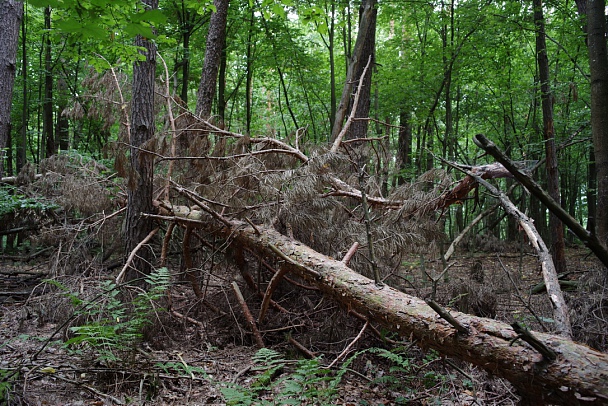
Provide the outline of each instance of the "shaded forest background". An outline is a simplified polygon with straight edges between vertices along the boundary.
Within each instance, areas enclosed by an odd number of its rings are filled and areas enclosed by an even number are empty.
[[[608,234],[608,151],[605,144],[608,116],[605,2],[565,1],[320,1],[107,1],[35,0],[23,2],[0,1],[0,7],[19,9],[12,93],[9,117],[0,115],[0,145],[3,149],[0,197],[0,248],[6,261],[43,263],[44,292],[36,292],[27,279],[18,279],[45,309],[38,323],[57,323],[70,346],[88,344],[109,366],[118,352],[91,341],[90,322],[115,318],[110,307],[88,314],[57,299],[59,291],[70,291],[72,302],[84,306],[117,291],[134,299],[128,310],[135,321],[116,330],[163,348],[168,344],[148,331],[180,321],[198,332],[188,337],[223,348],[229,343],[283,346],[282,328],[302,334],[288,342],[308,357],[334,350],[335,328],[352,337],[359,329],[351,324],[339,327],[311,315],[328,311],[317,288],[311,288],[304,277],[287,274],[285,252],[259,253],[253,243],[233,243],[244,224],[258,235],[268,226],[375,280],[407,293],[482,317],[521,322],[533,329],[571,337],[601,351],[606,351],[606,271],[567,227],[508,173],[491,180],[532,222],[549,248],[566,298],[573,323],[563,330],[551,302],[538,296],[546,288],[534,261],[537,257],[520,224],[500,209],[498,195],[477,186],[450,200],[466,173],[496,162],[472,141],[475,134],[484,134],[603,245]],[[369,326],[378,343],[395,345],[397,337]],[[165,305],[168,316],[153,315],[139,300]],[[453,263],[446,251],[456,238],[462,256]],[[261,313],[255,323],[247,314],[245,302]],[[364,325],[353,346],[373,320],[355,312]],[[234,324],[226,318],[240,306],[244,309]],[[422,392],[435,390],[421,379],[415,383]],[[331,310],[333,324],[340,316],[346,310]],[[492,253],[492,260],[476,257],[476,253]],[[6,276],[25,275],[8,267]],[[263,321],[269,306],[276,314]],[[511,265],[501,262],[513,254]],[[223,236],[221,226],[233,231]],[[255,332],[263,324],[267,333]]]

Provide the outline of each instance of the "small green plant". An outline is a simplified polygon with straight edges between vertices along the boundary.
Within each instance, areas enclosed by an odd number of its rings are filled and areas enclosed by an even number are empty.
[[[261,371],[249,388],[238,385],[230,384],[220,389],[228,405],[304,405],[308,404],[323,405],[331,405],[337,393],[337,388],[352,358],[344,364],[336,374],[322,366],[319,359],[310,359],[294,361],[289,361],[282,358],[280,354],[275,351],[263,348],[258,351],[253,358],[255,365],[252,370]],[[293,364],[293,371],[282,376],[279,375],[291,364]],[[263,398],[265,394],[269,394],[270,401]]]
[[[190,378],[195,377],[195,374],[201,375],[203,378],[207,378],[208,376],[205,368],[189,365],[184,362],[168,362],[160,363],[160,362],[155,364],[155,368],[156,367],[168,374],[171,373],[181,377]]]
[[[121,300],[120,291],[115,283],[108,281],[102,282],[102,293],[92,300],[84,300],[63,288],[71,299],[74,305],[78,306],[74,316],[81,316],[89,321],[84,324],[70,328],[74,336],[65,342],[64,346],[73,352],[81,352],[85,349],[92,350],[97,353],[97,359],[101,361],[120,361],[120,353],[130,349],[141,339],[143,328],[151,322],[151,315],[155,311],[154,302],[162,297],[170,282],[170,272],[165,268],[161,268],[152,272],[145,280],[150,288],[146,291],[142,290],[128,305]],[[51,281],[54,285],[62,287],[57,281]]]
[[[9,187],[3,186],[0,190],[0,218],[6,215],[20,211],[33,210],[43,212],[49,210],[53,210],[59,207],[59,206],[43,198],[26,197],[25,195],[18,193],[18,189],[14,187]]]
[[[13,391],[13,387],[15,382],[19,376],[19,369],[0,369],[0,404],[11,404],[11,394]]]

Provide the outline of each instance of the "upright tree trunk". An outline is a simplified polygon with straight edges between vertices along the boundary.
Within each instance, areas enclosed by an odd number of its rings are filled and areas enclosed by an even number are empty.
[[[536,47],[537,61],[539,70],[542,108],[543,116],[543,135],[545,143],[547,180],[547,187],[549,195],[557,202],[560,202],[559,182],[559,178],[556,149],[555,144],[555,133],[553,115],[552,96],[549,81],[549,67],[545,35],[544,16],[542,5],[542,0],[533,0],[534,14],[534,18],[536,29]],[[566,272],[565,243],[563,226],[560,220],[552,213],[549,214],[549,225],[551,237],[552,254],[555,267],[558,274]]]
[[[332,133],[335,120],[336,110],[337,106],[336,85],[335,58],[334,52],[335,44],[335,1],[331,1],[331,7],[330,22],[328,25],[329,30],[328,33],[328,48],[329,56],[330,78],[330,118],[329,116],[330,124],[330,133]]]
[[[58,106],[56,114],[57,118],[56,129],[55,134],[59,149],[66,152],[69,148],[69,120],[63,113],[63,112],[67,106],[68,96],[69,98],[67,86],[65,79],[61,76],[58,80],[57,85],[57,102]]]
[[[591,145],[589,152],[589,162],[587,166],[587,225],[586,229],[591,233],[596,233],[596,223],[597,211],[596,207],[597,195],[597,174],[595,164],[595,157],[593,149]]]
[[[187,26],[183,33],[182,45],[184,54],[181,63],[182,74],[181,89],[181,98],[187,106],[188,100],[188,87],[190,75],[190,47],[191,27]],[[184,18],[188,18],[185,15]]]
[[[26,163],[27,139],[27,134],[29,118],[28,99],[28,87],[29,85],[27,71],[28,73],[28,68],[26,26],[25,20],[21,22],[22,59],[22,100],[22,124],[19,141],[16,147],[16,172],[18,173]]]
[[[403,107],[400,112],[400,119],[398,137],[398,145],[397,158],[398,166],[397,185],[403,184],[409,177],[405,172],[411,166],[411,161],[412,127],[410,121],[411,113]]]
[[[606,41],[606,27],[605,0],[588,0],[587,5],[587,27],[588,33],[587,40],[589,56],[591,83],[591,122],[597,179],[596,231],[599,238],[604,244],[608,244],[608,57]]]
[[[360,20],[367,16],[366,9],[370,9],[369,20],[366,24],[360,21],[359,28],[367,30],[360,54],[358,55],[359,61],[355,75],[355,78],[360,78],[367,63],[371,55],[371,64],[364,79],[355,116],[357,118],[368,118],[371,104],[371,89],[375,60],[375,38],[377,14],[376,0],[362,0],[360,11]],[[358,138],[364,138],[367,136],[368,124],[368,120],[357,120],[351,124],[346,137],[351,139]]]
[[[46,7],[44,11],[45,40],[44,41],[44,64],[45,68],[44,81],[44,91],[42,107],[43,113],[43,138],[45,141],[45,157],[49,157],[53,155],[57,152],[57,148],[54,135],[53,92],[53,82],[52,47],[50,35],[51,25],[51,17],[52,11],[50,7]]]
[[[133,69],[133,89],[130,140],[130,155],[131,170],[129,175],[127,196],[128,200],[125,227],[125,245],[126,255],[130,254],[137,246],[152,231],[153,225],[151,218],[141,215],[153,212],[152,200],[153,190],[153,156],[143,151],[146,147],[146,143],[153,138],[155,126],[154,113],[154,94],[156,59],[156,47],[154,43],[138,35],[135,40],[135,46],[142,47],[146,60],[135,62]],[[128,282],[143,276],[149,274],[151,270],[152,250],[146,246],[140,249],[125,277]],[[147,8],[155,10],[158,6],[158,0],[143,0]]]
[[[250,135],[252,116],[252,97],[253,75],[253,64],[255,49],[254,39],[255,19],[254,9],[251,7],[249,11],[250,15],[248,35],[247,37],[246,58],[246,104],[246,134]]]
[[[221,59],[219,68],[218,85],[218,114],[221,126],[223,126],[225,120],[226,100],[225,96],[226,84],[227,60],[227,51],[225,43],[222,52]]]
[[[196,108],[195,112],[197,116],[207,120],[211,115],[213,101],[215,94],[219,67],[221,62],[222,50],[224,46],[226,33],[226,28],[229,0],[213,0],[216,10],[211,16],[206,44],[205,54],[200,84],[198,91]]]
[[[19,28],[23,15],[23,3],[18,1],[10,0],[0,1],[0,111],[0,178],[2,178],[4,171],[4,149],[7,145],[10,135],[11,123],[10,114],[11,116],[12,95],[16,70],[16,57],[19,35]]]
[[[375,34],[375,24],[377,11],[375,8],[376,4],[376,0],[362,0],[358,33],[353,52],[348,65],[347,75],[339,105],[336,111],[334,124],[332,130],[332,140],[335,140],[342,129],[344,121],[349,109],[354,83],[358,83],[359,78],[369,58],[363,59],[363,55],[366,51],[368,56],[370,55],[369,50],[369,41],[367,37],[370,33],[373,25]],[[367,103],[360,102],[359,104],[368,104],[368,112],[369,110],[369,94]],[[371,81],[371,72],[368,74]],[[366,89],[369,93],[369,84]]]

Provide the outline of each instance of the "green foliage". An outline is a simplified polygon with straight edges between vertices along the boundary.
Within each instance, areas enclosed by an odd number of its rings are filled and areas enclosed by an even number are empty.
[[[13,390],[13,386],[15,382],[19,377],[19,369],[0,369],[0,404],[10,404],[10,396]]]
[[[253,358],[255,365],[253,371],[261,371],[249,388],[238,385],[227,385],[220,389],[228,405],[299,405],[308,404],[331,405],[337,393],[337,387],[350,362],[345,363],[337,373],[332,375],[332,371],[322,367],[319,359],[296,360],[291,372],[279,377],[277,376],[293,362],[283,359],[280,354],[272,350],[264,348],[258,351]],[[268,393],[271,400],[265,400],[264,395]]]
[[[8,214],[14,214],[30,210],[42,212],[57,209],[59,206],[41,197],[28,197],[20,193],[17,188],[11,187],[2,187],[0,190],[0,218]]]
[[[121,300],[121,292],[115,283],[107,281],[102,283],[102,293],[92,300],[85,300],[70,292],[65,292],[78,308],[74,315],[81,316],[89,321],[82,325],[69,328],[75,336],[65,342],[64,346],[74,352],[81,352],[86,349],[96,352],[98,359],[102,361],[118,361],[122,358],[118,354],[131,349],[141,339],[143,328],[151,323],[151,315],[160,309],[155,308],[154,302],[162,297],[170,283],[170,272],[165,268],[161,268],[152,272],[146,279],[149,289],[138,293],[130,305]],[[56,281],[54,285],[59,285]]]
[[[403,386],[404,380],[407,381],[411,380],[414,375],[411,360],[406,354],[401,354],[397,348],[391,351],[381,348],[370,348],[368,351],[373,354],[375,354],[390,361],[392,364],[389,369],[389,374],[385,374],[380,377],[374,379],[373,383],[380,384],[387,384],[391,387],[397,388]]]
[[[206,372],[204,368],[202,367],[193,366],[189,365],[184,362],[168,362],[160,363],[160,362],[155,364],[155,366],[163,371],[168,374],[175,374],[180,377],[191,378],[195,376],[194,374],[199,374],[206,378],[208,377]]]

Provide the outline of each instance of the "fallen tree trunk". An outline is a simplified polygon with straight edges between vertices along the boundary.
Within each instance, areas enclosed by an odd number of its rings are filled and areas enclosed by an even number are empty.
[[[608,404],[608,355],[555,335],[533,332],[534,336],[558,356],[554,361],[549,361],[526,343],[516,340],[518,336],[510,326],[501,322],[456,312],[450,312],[471,333],[467,335],[458,333],[422,300],[408,295],[387,286],[380,288],[371,280],[355,272],[340,261],[332,259],[315,251],[301,243],[287,237],[268,227],[259,225],[254,227],[244,222],[223,219],[221,227],[209,216],[207,221],[178,220],[193,223],[218,237],[225,239],[236,249],[246,247],[263,257],[279,259],[278,251],[291,260],[283,263],[293,273],[309,281],[347,308],[366,315],[370,320],[378,323],[408,339],[413,340],[421,347],[434,349],[447,356],[458,358],[476,365],[494,375],[510,380],[527,402],[534,404],[565,403],[595,405]]]

